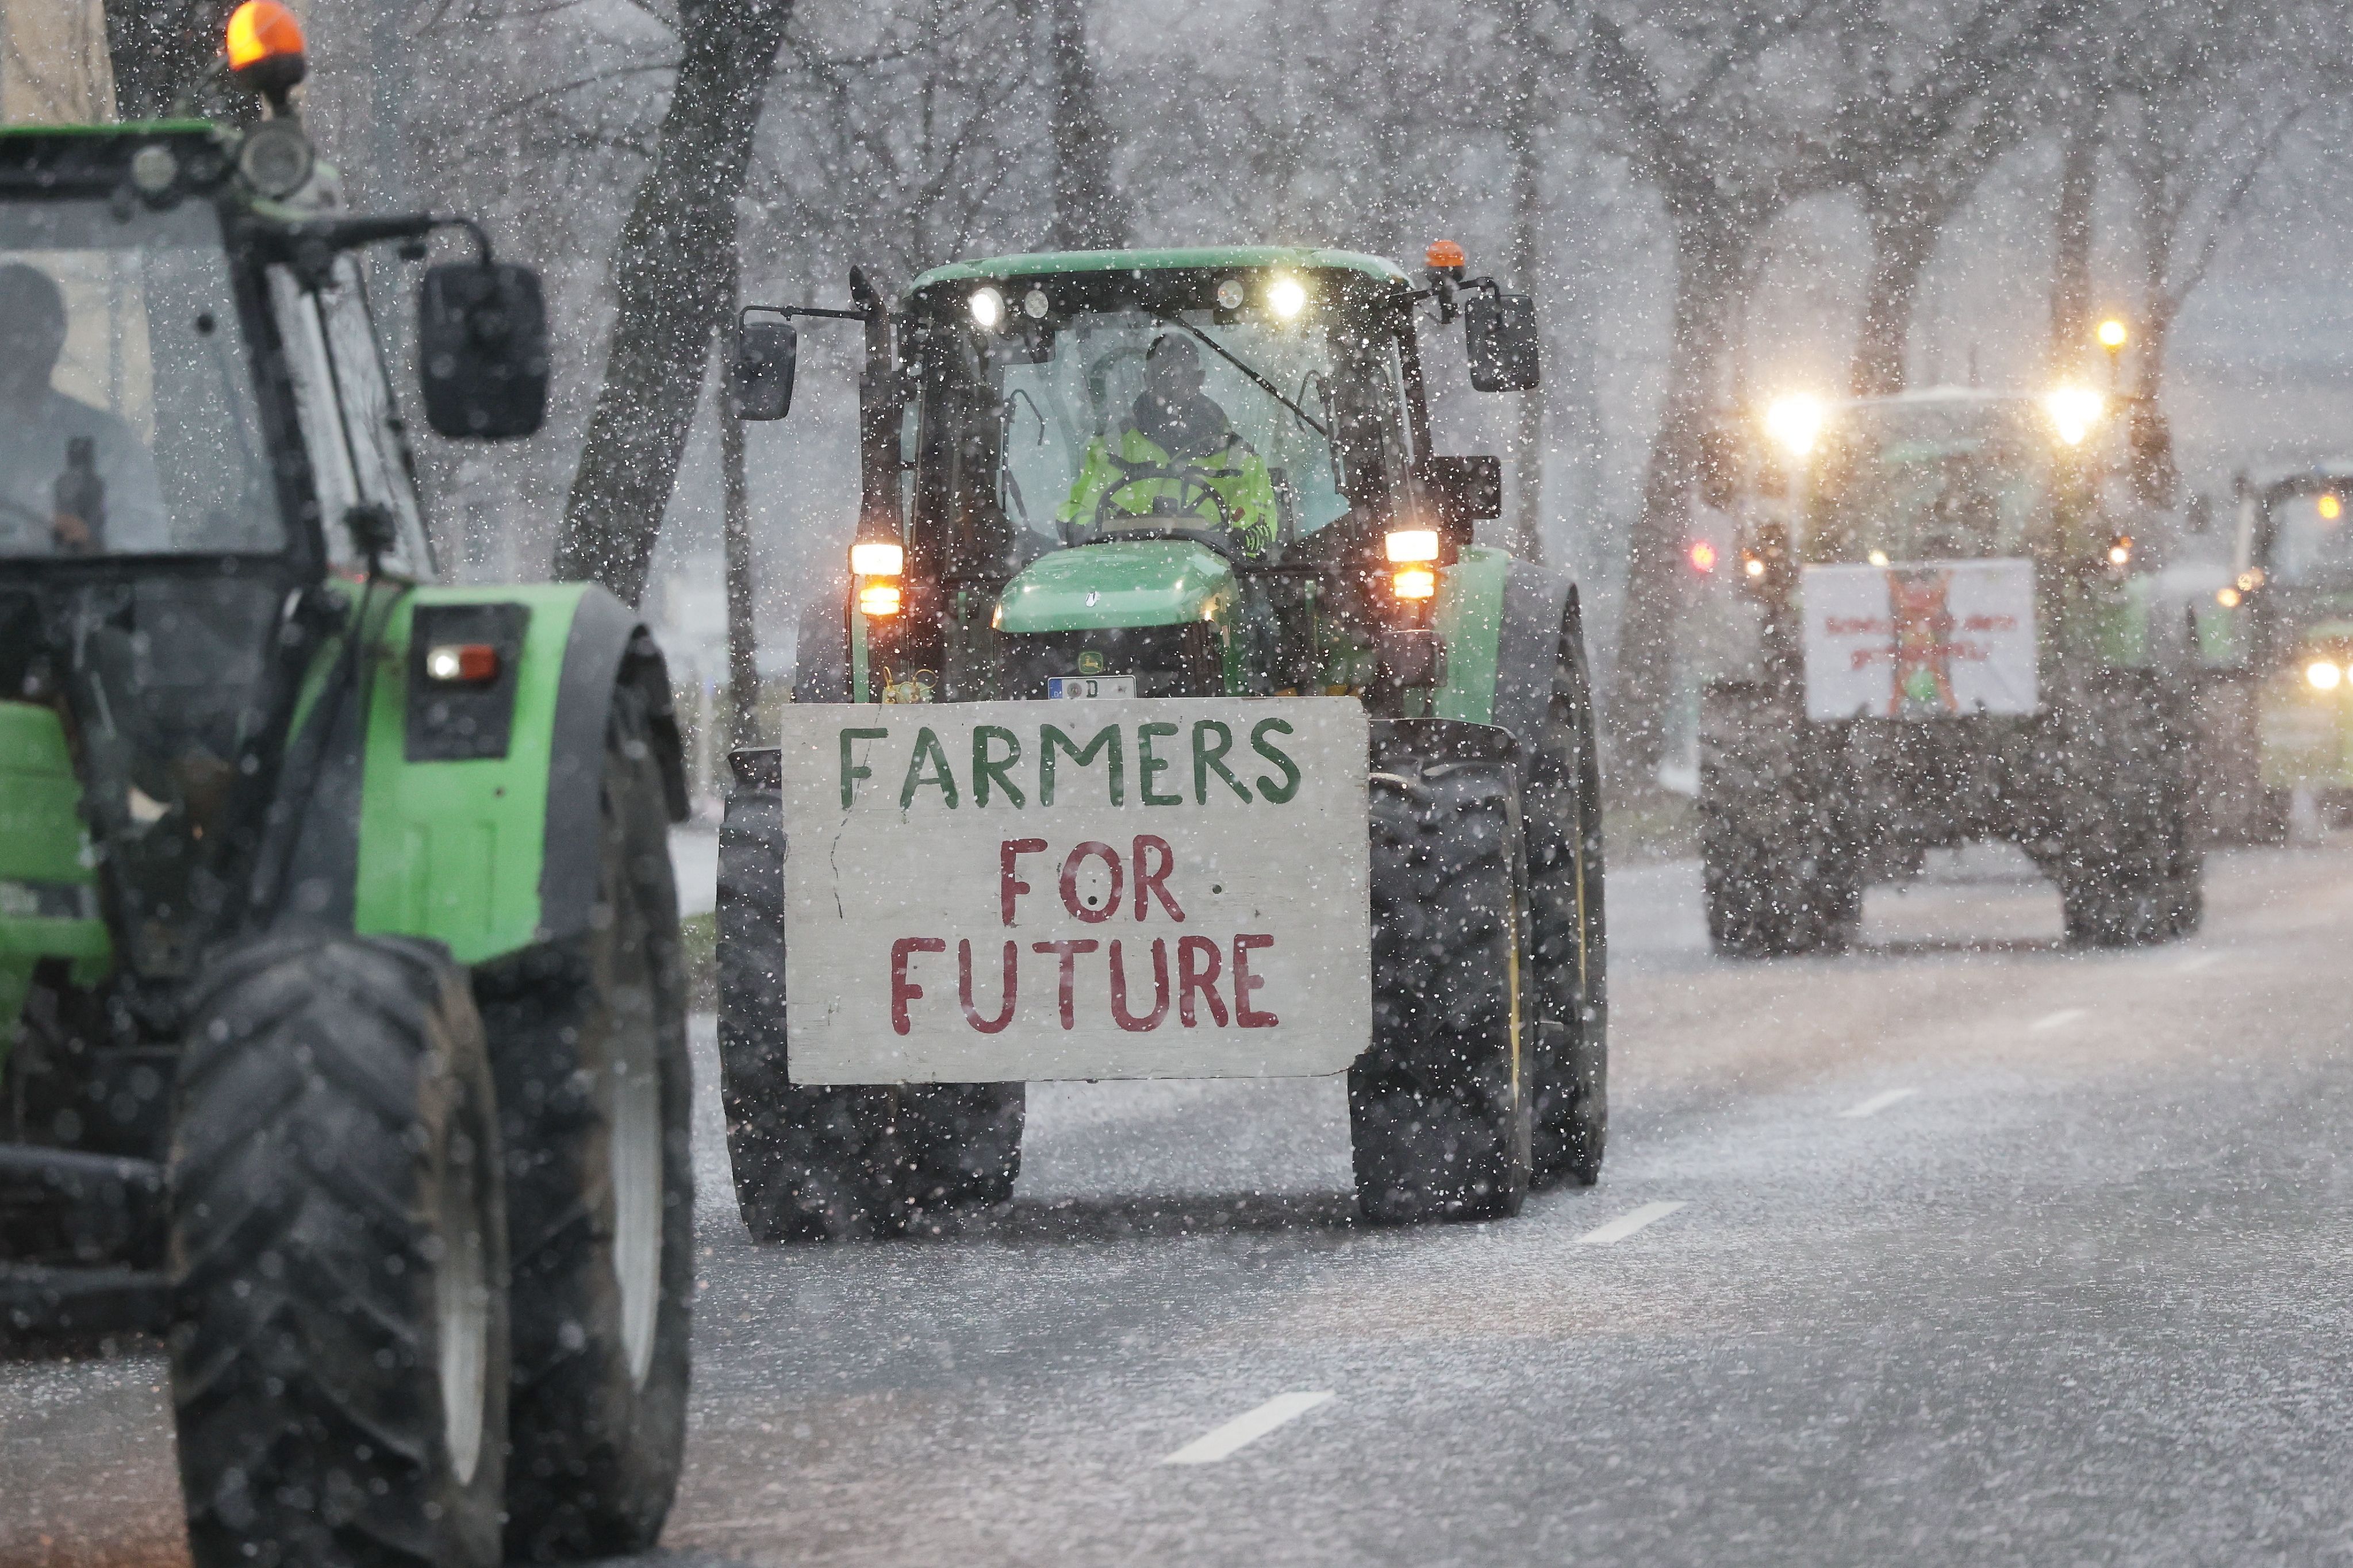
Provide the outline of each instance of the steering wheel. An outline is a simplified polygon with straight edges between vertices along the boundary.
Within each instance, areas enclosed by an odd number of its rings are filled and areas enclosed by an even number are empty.
[[[1208,521],[1198,510],[1205,500],[1216,511],[1218,523],[1229,533],[1241,531],[1238,510],[1207,478],[1207,470],[1198,467],[1145,463],[1130,464],[1115,459],[1123,475],[1118,482],[1104,489],[1089,526],[1101,535],[1108,514],[1115,514],[1119,519],[1166,520],[1170,530],[1186,526],[1176,520],[1192,518],[1197,527]],[[1150,511],[1138,513],[1115,504],[1119,496],[1129,487],[1165,481],[1177,486],[1177,497],[1155,496]],[[1132,534],[1138,531],[1124,526],[1110,531]]]

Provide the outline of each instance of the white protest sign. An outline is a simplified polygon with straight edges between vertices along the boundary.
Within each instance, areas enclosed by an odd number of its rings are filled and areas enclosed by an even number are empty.
[[[1922,562],[1887,566],[1848,564],[1807,566],[1801,583],[1809,718],[1923,717],[1942,713],[2031,714],[2038,704],[2033,568],[2025,559]]]
[[[1333,1074],[1345,1069],[1370,1041],[1367,716],[1353,698],[788,706],[785,710],[780,764],[784,826],[788,1064],[793,1081],[808,1084]]]

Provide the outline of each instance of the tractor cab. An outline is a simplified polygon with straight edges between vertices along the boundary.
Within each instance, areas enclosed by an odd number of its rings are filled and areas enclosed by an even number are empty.
[[[418,246],[439,222],[424,215],[356,218],[343,214],[334,173],[311,153],[295,121],[277,119],[242,133],[200,124],[0,132],[0,690],[71,718],[91,854],[123,911],[114,945],[137,976],[181,979],[206,936],[233,916],[231,885],[250,876],[261,824],[253,781],[278,777],[305,652],[349,611],[353,595],[336,584],[428,580],[433,571],[406,430],[383,360],[359,247],[386,238]],[[427,405],[455,434],[522,434],[537,417],[512,405],[537,396],[535,298],[518,270],[474,261],[432,268],[426,280],[426,331],[463,337],[472,325],[448,303],[476,297],[513,311],[523,356],[462,352],[450,387]]]
[[[1474,386],[1517,391],[1535,384],[1534,331],[1525,299],[1463,277],[1459,250],[1441,245],[1420,289],[1392,263],[1356,253],[1271,247],[1050,254],[960,263],[923,275],[892,317],[870,295],[843,314],[869,321],[865,496],[843,638],[804,661],[804,695],[937,690],[960,698],[1058,696],[1065,678],[1131,696],[1190,695],[1427,689],[1441,682],[1430,611],[1440,575],[1470,550],[1473,521],[1501,510],[1497,461],[1432,454],[1416,321],[1467,316]],[[777,324],[748,322],[737,406],[756,409],[762,368],[789,362]]]

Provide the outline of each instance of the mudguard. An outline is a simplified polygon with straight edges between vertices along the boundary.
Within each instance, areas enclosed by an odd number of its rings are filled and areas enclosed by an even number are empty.
[[[551,585],[420,586],[406,591],[385,616],[370,673],[364,728],[353,703],[313,702],[306,725],[330,724],[332,732],[299,738],[322,749],[317,778],[302,817],[278,915],[373,933],[424,936],[445,942],[458,962],[471,964],[586,931],[596,894],[598,816],[607,717],[616,686],[631,681],[647,691],[671,817],[681,820],[688,809],[681,751],[663,658],[636,615],[599,586],[569,583]],[[484,706],[470,720],[487,739],[467,749],[419,742],[448,719],[429,710],[441,693],[427,684],[417,629],[421,615],[428,626],[507,627],[499,673],[476,697]]]
[[[1433,620],[1448,647],[1448,683],[1436,693],[1435,716],[1503,729],[1524,747],[1537,743],[1552,697],[1555,674],[1565,638],[1582,636],[1576,584],[1567,576],[1485,547],[1472,547],[1443,573]]]

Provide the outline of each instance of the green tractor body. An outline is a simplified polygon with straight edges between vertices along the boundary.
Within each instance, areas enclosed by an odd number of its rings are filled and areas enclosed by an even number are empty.
[[[1746,515],[1733,573],[1746,638],[1702,692],[1699,791],[1711,935],[1720,952],[1759,956],[1841,947],[1853,932],[1866,885],[1916,876],[1927,851],[1981,839],[2014,841],[2059,886],[2069,939],[2100,945],[2160,941],[2195,927],[2202,868],[2194,823],[2190,696],[2151,612],[2150,579],[2137,571],[2116,419],[2104,419],[2097,396],[2079,390],[2047,399],[1938,389],[1777,416],[1783,449],[1761,452],[1741,504]]]
[[[0,132],[0,1345],[29,1351],[125,1332],[168,1334],[196,1561],[497,1563],[505,1551],[596,1554],[651,1543],[679,1463],[691,1253],[682,994],[665,832],[686,801],[666,673],[636,615],[594,585],[462,587],[437,584],[406,434],[372,318],[362,247],[399,240],[415,258],[444,219],[352,214],[290,117],[239,131],[197,123]],[[546,368],[536,279],[494,261],[480,256],[427,269],[417,320],[428,414],[444,435],[515,437],[537,427]]]
[[[807,617],[780,744],[737,752],[720,867],[721,1037],[738,1194],[754,1235],[771,1240],[895,1231],[956,1207],[1007,1199],[1018,1164],[1024,1081],[1058,1079],[1348,1075],[1360,1202],[1377,1220],[1512,1213],[1532,1179],[1593,1179],[1601,1157],[1605,1011],[1598,782],[1577,596],[1567,579],[1472,541],[1472,522],[1501,511],[1498,464],[1432,452],[1421,355],[1427,328],[1466,317],[1474,387],[1523,391],[1536,375],[1528,301],[1441,264],[1417,283],[1388,261],[1339,251],[1240,247],[1017,256],[937,268],[891,309],[855,278],[849,311],[747,311],[732,395],[754,417],[785,412],[794,329],[757,315],[841,314],[863,323],[863,505],[839,617]]]
[[[2232,580],[2200,614],[2209,709],[2209,808],[2219,836],[2251,842],[2277,842],[2288,834],[2293,799],[2303,791],[2324,819],[2340,823],[2353,816],[2353,524],[2347,512],[2353,497],[2353,465],[2337,461],[2262,477],[2242,488]]]

